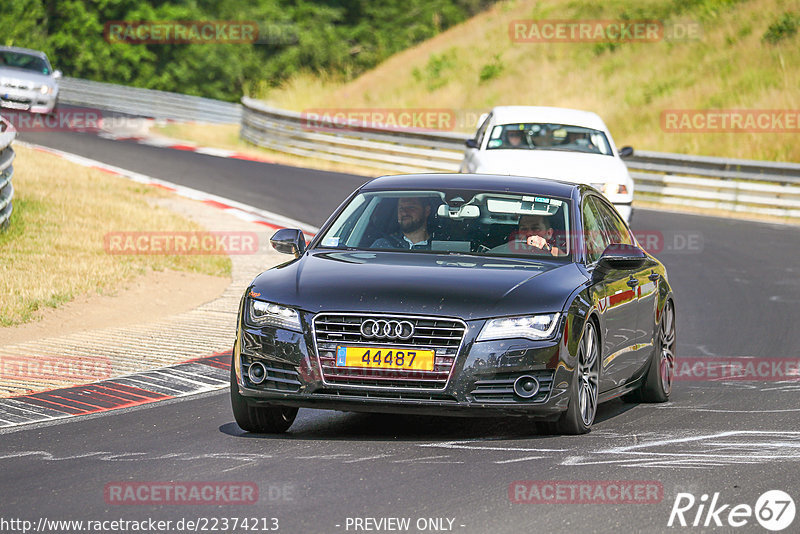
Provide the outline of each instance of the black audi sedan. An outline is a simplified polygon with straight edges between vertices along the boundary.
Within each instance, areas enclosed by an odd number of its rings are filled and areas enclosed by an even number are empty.
[[[231,370],[231,400],[236,423],[250,432],[283,432],[293,423],[299,407],[352,411],[473,416],[527,416],[544,432],[578,434],[591,430],[598,403],[620,396],[642,402],[666,402],[673,382],[676,338],[674,299],[664,266],[640,247],[626,223],[598,191],[585,185],[521,177],[457,174],[423,174],[380,177],[361,186],[338,208],[307,246],[301,230],[281,229],[271,239],[272,247],[294,258],[257,276],[241,299]]]

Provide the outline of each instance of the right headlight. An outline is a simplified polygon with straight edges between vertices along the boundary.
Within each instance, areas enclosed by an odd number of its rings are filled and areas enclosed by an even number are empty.
[[[560,313],[552,313],[529,316],[511,317],[492,319],[486,321],[476,341],[483,341],[514,338],[525,338],[535,340],[550,339],[554,334],[560,319]]]
[[[260,326],[275,326],[300,331],[302,331],[299,314],[296,310],[273,303],[249,299],[248,309],[249,323]]]

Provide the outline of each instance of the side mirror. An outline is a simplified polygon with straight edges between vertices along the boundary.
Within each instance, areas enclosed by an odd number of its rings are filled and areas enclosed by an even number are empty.
[[[593,275],[594,280],[600,279],[612,270],[618,270],[627,271],[637,269],[643,266],[647,257],[644,251],[635,245],[623,244],[610,244],[604,251],[599,259]]]
[[[53,77],[54,79],[58,79],[62,78],[63,73],[59,70],[55,70],[53,73]]]
[[[472,138],[465,140],[465,144],[467,148],[477,149],[480,147],[479,146],[476,140]]]
[[[277,252],[288,254],[292,254],[297,258],[305,252],[306,246],[305,237],[301,229],[281,229],[274,234],[270,240],[272,246]]]
[[[634,151],[633,147],[629,146],[624,146],[619,150],[619,154],[620,158],[625,158],[633,156],[634,152]]]

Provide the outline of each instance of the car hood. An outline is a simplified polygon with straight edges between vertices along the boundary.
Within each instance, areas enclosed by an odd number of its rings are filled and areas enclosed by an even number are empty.
[[[588,184],[605,182],[609,180],[620,181],[627,181],[629,177],[626,165],[620,160],[612,156],[562,151],[496,149],[482,152],[480,156],[480,164],[477,170],[480,173],[539,177]]]
[[[10,80],[21,81],[29,85],[36,87],[43,85],[56,86],[55,79],[51,76],[45,75],[32,71],[16,68],[0,67],[0,82],[3,82],[8,79]]]
[[[329,252],[308,252],[298,259],[271,269],[258,276],[250,289],[258,298],[302,309],[310,312],[329,311],[373,312],[459,317],[466,320],[498,316],[561,311],[569,295],[588,279],[575,264],[552,261],[538,261],[523,259],[394,252]]]

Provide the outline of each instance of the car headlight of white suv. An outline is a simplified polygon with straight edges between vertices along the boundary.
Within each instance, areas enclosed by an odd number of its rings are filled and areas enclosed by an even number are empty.
[[[622,195],[626,195],[629,193],[627,185],[623,183],[609,182],[604,183],[595,183],[591,185],[599,190],[606,196],[621,194]]]

